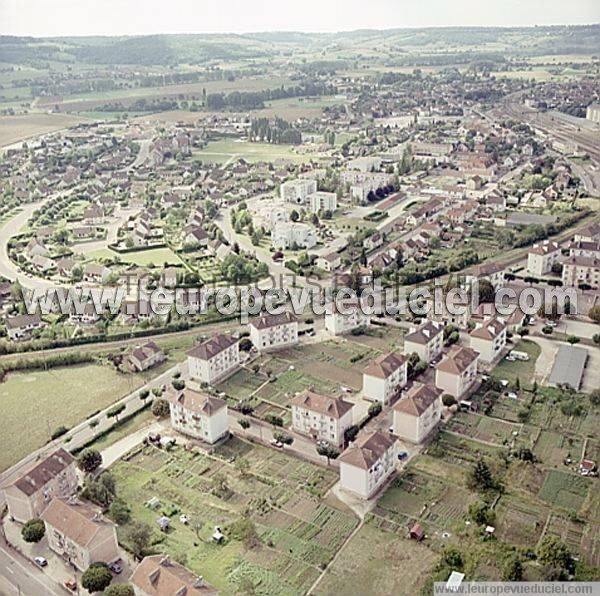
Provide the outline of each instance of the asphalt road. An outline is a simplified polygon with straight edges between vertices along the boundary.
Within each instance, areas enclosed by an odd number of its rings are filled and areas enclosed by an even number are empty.
[[[58,595],[63,594],[58,591],[54,582],[47,578],[42,570],[36,568],[33,564],[26,561],[18,554],[11,549],[7,548],[2,538],[0,538],[0,594],[4,596],[22,595],[25,596],[39,596]]]

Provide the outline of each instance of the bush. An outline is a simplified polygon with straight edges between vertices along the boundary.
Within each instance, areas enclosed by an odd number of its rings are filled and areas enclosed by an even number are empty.
[[[456,399],[452,395],[448,394],[443,394],[442,397],[442,402],[445,407],[449,407],[457,403]]]
[[[153,415],[157,418],[162,418],[166,417],[170,414],[170,410],[169,403],[166,399],[160,398],[155,398],[152,404],[151,411]]]
[[[105,563],[96,562],[98,563],[92,563],[82,575],[81,586],[91,593],[104,591],[108,587],[112,580],[112,574]]]
[[[549,335],[553,333],[553,327],[549,326],[550,325],[546,325],[541,328],[543,334]]]
[[[267,414],[264,418],[266,422],[270,423],[274,426],[283,427],[284,422],[282,417],[272,414]]]
[[[370,405],[368,409],[368,417],[373,418],[377,416],[381,413],[382,409],[382,404],[378,402],[375,402]]]
[[[109,505],[109,515],[112,520],[117,524],[122,525],[128,523],[130,519],[130,511],[129,507],[126,502],[120,499],[116,499]]]
[[[80,470],[86,473],[92,473],[100,467],[102,463],[102,456],[99,451],[89,448],[84,450],[83,450],[78,459],[77,464]]]
[[[479,501],[472,504],[469,508],[469,514],[473,520],[478,524],[483,525],[492,525],[495,520],[495,513],[485,502]]]
[[[104,592],[104,596],[134,596],[135,594],[134,590],[132,586],[128,584],[114,584],[109,586]]]
[[[59,426],[58,428],[53,431],[51,435],[51,439],[54,440],[64,435],[68,432],[68,428],[64,426]]]
[[[24,541],[30,543],[36,543],[40,541],[43,537],[45,533],[45,524],[41,519],[35,518],[26,522],[21,530],[21,534]]]

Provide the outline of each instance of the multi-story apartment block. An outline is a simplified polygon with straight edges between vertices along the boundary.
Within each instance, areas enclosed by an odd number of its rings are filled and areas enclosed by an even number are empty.
[[[442,405],[441,398],[442,390],[429,384],[415,383],[393,407],[393,431],[396,436],[417,444],[422,443],[438,425],[441,419]]]
[[[49,548],[79,570],[84,571],[93,563],[99,562],[110,563],[120,558],[115,525],[104,518],[100,509],[92,504],[79,501],[72,497],[69,500],[54,498],[41,515],[46,527],[46,534]]]
[[[477,368],[479,357],[479,353],[472,349],[466,347],[454,346],[444,359],[436,366],[436,376],[435,385],[445,393],[452,395],[457,399],[461,399],[474,383],[477,377]]]
[[[22,475],[12,484],[5,488],[5,497],[10,516],[17,521],[23,523],[31,519],[39,517],[49,504],[53,498],[69,497],[76,492],[78,483],[75,460],[66,450],[60,448]]]
[[[333,192],[318,191],[311,194],[308,198],[312,212],[317,213],[321,211],[327,211],[334,212],[337,208],[337,194]]]
[[[472,307],[470,299],[466,293],[460,294],[461,293],[454,294],[446,293],[441,296],[436,295],[428,300],[428,305],[430,309],[428,316],[432,320],[443,323],[445,325],[452,324],[462,329],[466,329],[471,316],[471,311]]]
[[[201,393],[188,388],[186,388],[168,396],[171,426],[176,430],[191,437],[203,440],[211,445],[228,434],[228,422],[227,405],[225,401],[219,398]]]
[[[407,354],[417,353],[420,359],[428,363],[434,360],[441,354],[443,346],[443,324],[434,321],[428,320],[416,328],[411,329],[404,339],[404,352]]]
[[[293,314],[289,312],[279,314],[262,316],[250,323],[250,335],[252,342],[257,349],[262,352],[274,349],[280,348],[298,343],[298,320]]]
[[[527,270],[530,275],[541,276],[551,272],[553,264],[558,261],[561,254],[560,246],[555,242],[544,241],[543,243],[534,245],[528,254],[528,259]]]
[[[562,281],[564,286],[588,286],[594,289],[600,288],[600,258],[581,256],[571,256],[563,262]]]
[[[470,347],[480,353],[480,361],[487,363],[491,363],[497,360],[501,356],[503,348],[505,347],[507,339],[507,325],[495,318],[491,318],[486,320],[470,332]]]
[[[303,204],[307,202],[308,196],[316,192],[317,192],[317,181],[309,178],[301,178],[284,182],[280,187],[280,193],[281,199],[285,202],[289,202],[297,204]]]
[[[285,223],[275,227],[272,232],[272,245],[275,249],[280,250],[303,248],[309,249],[313,247],[317,244],[317,239],[314,230],[310,225],[301,223]]]
[[[396,469],[396,439],[380,431],[363,434],[349,447],[345,450],[339,458],[340,468],[340,484],[343,489],[353,493],[364,499],[368,499],[374,495]]]
[[[137,566],[131,578],[131,583],[133,587],[135,596],[164,596],[168,595],[179,596],[217,596],[219,592],[201,577],[197,576],[183,566],[164,555],[152,555],[144,558]]]
[[[380,356],[373,360],[363,371],[363,396],[367,399],[387,404],[391,398],[400,392],[407,382],[407,360],[403,354],[399,352],[391,352]]]
[[[307,390],[297,395],[291,400],[292,408],[292,428],[297,432],[308,435],[317,440],[323,440],[338,446],[344,443],[344,431],[353,424],[352,413],[353,404],[342,399],[325,396]]]
[[[361,307],[359,300],[356,298],[343,301],[342,313],[337,310],[333,304],[327,306],[325,314],[325,328],[331,333],[335,335],[341,335],[350,332],[355,329],[370,325],[370,316],[364,313]]]
[[[201,383],[214,384],[223,380],[235,372],[240,366],[239,344],[237,339],[230,336],[218,335],[196,346],[187,352],[187,359],[190,377],[194,380]]]

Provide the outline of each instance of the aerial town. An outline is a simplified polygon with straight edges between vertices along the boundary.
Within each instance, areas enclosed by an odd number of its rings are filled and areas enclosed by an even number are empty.
[[[105,594],[109,596],[432,594],[435,583],[457,590],[463,582],[600,581],[600,64],[600,25],[562,27],[364,30],[332,34],[164,35],[129,37],[0,37],[0,595]],[[219,290],[290,293],[310,287],[334,297],[351,289],[344,309],[312,303],[300,310],[289,297],[244,318],[218,302]],[[367,290],[377,296],[399,289],[439,291],[416,301],[422,310],[367,311],[359,296]],[[180,302],[157,310],[150,296],[160,292]]]

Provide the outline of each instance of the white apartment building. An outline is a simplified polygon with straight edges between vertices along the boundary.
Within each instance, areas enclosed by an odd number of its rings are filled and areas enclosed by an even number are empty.
[[[565,286],[576,286],[586,285],[594,289],[600,288],[600,258],[581,256],[570,256],[563,264],[562,281]]]
[[[336,252],[317,257],[315,262],[316,266],[326,271],[331,272],[341,266],[341,257],[339,253],[334,253]]]
[[[325,314],[325,329],[334,335],[342,335],[360,327],[367,326],[370,324],[370,316],[364,313],[357,298],[344,301],[342,312],[339,312],[334,305],[328,305]]]
[[[479,353],[470,348],[458,346],[454,346],[444,359],[436,366],[436,374],[435,385],[445,393],[452,395],[457,399],[461,399],[474,383],[477,377],[477,369],[479,357]]]
[[[479,352],[481,361],[489,364],[496,361],[501,355],[507,340],[507,325],[495,318],[489,318],[470,332],[470,347],[475,351]]]
[[[284,223],[274,227],[272,231],[272,246],[277,250],[283,250],[293,248],[304,248],[309,249],[313,247],[317,244],[317,239],[314,230],[310,225],[301,223]]]
[[[369,156],[365,157],[359,157],[352,160],[348,162],[347,167],[350,170],[354,170],[362,172],[374,172],[380,169],[382,163],[382,159],[378,157],[372,157]]]
[[[367,366],[363,372],[363,395],[366,399],[380,402],[385,404],[404,387],[407,381],[407,360],[403,354],[399,352],[390,352],[375,359]]]
[[[203,440],[211,445],[228,434],[227,404],[224,400],[186,388],[168,396],[171,426],[176,430],[191,437]]]
[[[261,352],[293,345],[298,343],[298,321],[294,314],[288,312],[279,314],[262,316],[257,319],[250,322],[250,337],[254,346]]]
[[[309,195],[308,200],[310,204],[311,211],[315,213],[322,211],[329,211],[334,212],[337,208],[337,194],[333,192],[318,191]]]
[[[317,191],[317,181],[309,178],[300,178],[284,182],[280,187],[280,196],[283,201],[298,204],[303,204],[307,202],[307,197]]]
[[[462,329],[466,329],[471,316],[471,302],[467,294],[461,295],[458,293],[454,293],[449,296],[447,292],[438,298],[437,293],[427,301],[430,308],[428,316],[434,321],[443,323],[445,325],[452,324]]]
[[[201,383],[214,384],[225,379],[236,371],[240,365],[239,345],[238,340],[232,337],[219,334],[208,340],[196,346],[187,352],[187,361],[191,379]]]
[[[340,466],[340,482],[341,488],[355,494],[361,498],[368,499],[374,495],[396,469],[396,438],[379,431],[363,434],[350,446],[346,449],[338,459]]]
[[[352,412],[353,404],[342,399],[325,396],[307,390],[295,396],[291,401],[292,407],[292,426],[293,430],[311,437],[316,440],[323,440],[338,446],[342,445],[344,441],[344,431],[353,424]]]
[[[428,320],[416,328],[414,328],[404,337],[404,352],[407,354],[417,353],[420,359],[428,363],[434,360],[441,354],[443,346],[443,325],[435,321]]]
[[[60,448],[25,472],[10,485],[3,489],[10,516],[18,522],[24,523],[31,519],[39,517],[53,498],[68,497],[76,493],[78,482],[75,460],[65,449]]]
[[[84,571],[93,563],[99,562],[110,563],[121,557],[117,541],[116,528],[115,524],[104,518],[100,509],[92,504],[72,498],[67,500],[55,498],[40,516],[46,527],[46,536],[49,548],[79,570]]]
[[[416,444],[422,443],[438,425],[441,419],[442,409],[442,390],[429,384],[424,384],[416,382],[393,407],[393,433],[400,438]]]
[[[560,246],[555,242],[546,242],[534,245],[528,254],[528,259],[527,270],[530,275],[541,276],[551,272],[553,264],[558,261],[561,254]]]

